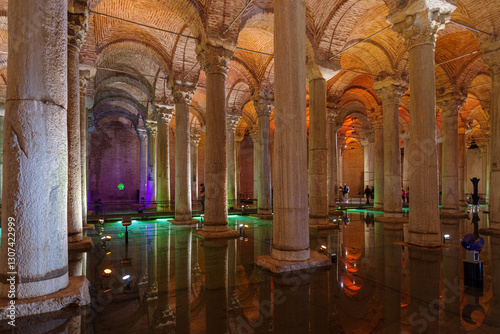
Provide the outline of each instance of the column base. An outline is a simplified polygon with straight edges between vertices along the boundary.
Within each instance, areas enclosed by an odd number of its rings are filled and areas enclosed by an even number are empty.
[[[83,239],[83,231],[79,231],[81,232],[75,232],[74,234],[70,235],[68,235],[68,243],[72,243],[79,242]]]
[[[463,206],[463,208],[467,208],[468,207],[468,203],[465,201],[459,201],[459,205],[462,209]]]
[[[310,254],[310,259],[303,261],[287,261],[277,260],[268,255],[261,256],[257,257],[257,266],[264,268],[274,273],[279,273],[302,270],[311,268],[322,267],[331,267],[331,261],[326,255],[318,253],[319,252],[309,250]]]
[[[421,233],[410,231],[407,244],[419,247],[430,248],[442,247],[442,238],[443,238],[440,234],[436,233]]]
[[[238,231],[230,229],[226,229],[225,231],[211,232],[206,232],[208,231],[198,229],[193,232],[194,236],[205,240],[224,239],[228,239],[237,238],[241,235]]]
[[[386,218],[397,218],[395,219],[403,218],[403,212],[401,211],[384,211],[383,217]]]
[[[169,219],[168,221],[173,224],[176,225],[193,225],[199,223],[199,221],[194,219],[184,220],[174,220],[176,219],[171,220]]]
[[[344,214],[344,211],[332,209],[329,210],[329,215],[339,216]]]
[[[401,224],[405,224],[409,223],[409,218],[407,217],[390,217],[380,216],[374,218],[374,221],[380,223],[386,223]]]
[[[480,234],[486,236],[496,237],[500,237],[500,229],[492,228],[480,228],[479,231]]]
[[[83,230],[86,231],[95,229],[95,225],[93,224],[85,224],[87,225],[83,226]]]
[[[74,242],[69,242],[68,245],[68,252],[88,252],[92,249],[93,245],[92,241],[90,237],[86,237],[81,240],[82,241]]]
[[[468,213],[458,212],[460,211],[450,212],[445,212],[441,211],[440,216],[442,218],[469,218],[469,217]]]
[[[66,288],[51,294],[33,298],[19,299],[15,299],[15,309],[16,319],[22,317],[57,311],[72,305],[82,306],[90,304],[89,286],[89,282],[85,276],[69,277],[69,284]],[[7,308],[10,306],[11,299],[1,298],[0,301],[0,320],[12,320],[9,317],[11,310]]]
[[[319,224],[311,225],[311,222],[309,226],[310,229],[319,230],[329,230],[338,229],[338,225],[337,223],[333,224]]]
[[[329,219],[328,215],[322,216],[316,215],[318,216],[311,216],[310,214],[309,219],[309,226],[324,225],[328,225],[329,221]]]
[[[250,216],[265,220],[273,220],[273,214],[250,214]]]

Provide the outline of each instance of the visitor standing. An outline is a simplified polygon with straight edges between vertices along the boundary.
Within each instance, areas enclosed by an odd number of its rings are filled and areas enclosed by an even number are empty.
[[[371,196],[371,190],[369,186],[370,185],[367,185],[364,191],[364,193],[366,197],[366,204],[371,204],[369,203],[369,199]]]
[[[345,184],[344,183],[343,192],[343,196],[345,200],[346,204],[348,201],[348,195],[350,190],[348,186]]]

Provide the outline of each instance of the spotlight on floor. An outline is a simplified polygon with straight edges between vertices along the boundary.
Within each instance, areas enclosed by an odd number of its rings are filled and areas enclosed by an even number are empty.
[[[125,281],[130,279],[130,275],[128,274],[122,277],[124,278],[121,278]]]
[[[446,240],[449,240],[450,239],[450,235],[448,234],[444,234],[443,239],[443,244],[446,244]]]
[[[104,219],[99,219],[98,221],[101,225],[104,224]]]
[[[325,245],[321,245],[320,247],[320,251],[319,252],[323,253],[324,252],[328,249],[327,248]]]
[[[108,278],[111,276],[112,270],[110,269],[104,269],[103,273],[103,277]]]

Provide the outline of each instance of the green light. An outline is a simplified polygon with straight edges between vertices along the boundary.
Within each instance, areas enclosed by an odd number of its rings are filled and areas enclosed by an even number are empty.
[[[123,190],[124,188],[124,184],[120,183],[119,185],[118,183],[118,188],[119,190]]]

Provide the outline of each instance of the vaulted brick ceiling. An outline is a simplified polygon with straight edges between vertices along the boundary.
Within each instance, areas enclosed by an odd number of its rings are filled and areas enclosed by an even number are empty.
[[[90,15],[87,39],[81,50],[81,62],[97,67],[97,76],[88,87],[89,105],[95,108],[96,116],[103,117],[108,110],[117,113],[119,109],[137,126],[153,115],[155,102],[162,104],[171,102],[170,86],[177,81],[199,83],[191,107],[197,124],[204,124],[205,94],[205,77],[197,60],[196,45],[213,44],[235,50],[227,77],[227,109],[242,111],[245,115],[240,122],[239,129],[252,126],[256,122],[254,109],[250,106],[252,93],[260,89],[272,89],[274,80],[273,5],[272,0],[254,0],[239,18],[238,16],[249,0],[89,0]],[[367,37],[387,27],[386,15],[406,5],[406,0],[307,0],[307,63],[342,69],[327,82],[328,101],[339,101],[339,107],[349,111],[342,114],[346,118],[355,113],[367,116],[381,109],[381,102],[372,88],[373,82],[382,76],[397,75],[407,79],[408,67],[407,53],[402,40],[389,28],[362,42]],[[490,99],[490,79],[488,70],[481,58],[479,47],[500,31],[500,0],[463,0],[457,2],[457,7],[450,19],[455,22],[487,33],[476,32],[454,23],[449,23],[439,34],[436,45],[436,81],[438,93],[453,90],[456,86],[469,96],[462,112],[462,125],[474,130],[469,130],[470,136],[481,137],[488,131],[488,114]],[[7,0],[0,0],[0,99],[4,102],[7,77]],[[401,101],[401,124],[408,124],[409,90]],[[358,139],[362,139],[364,124],[359,124]]]

